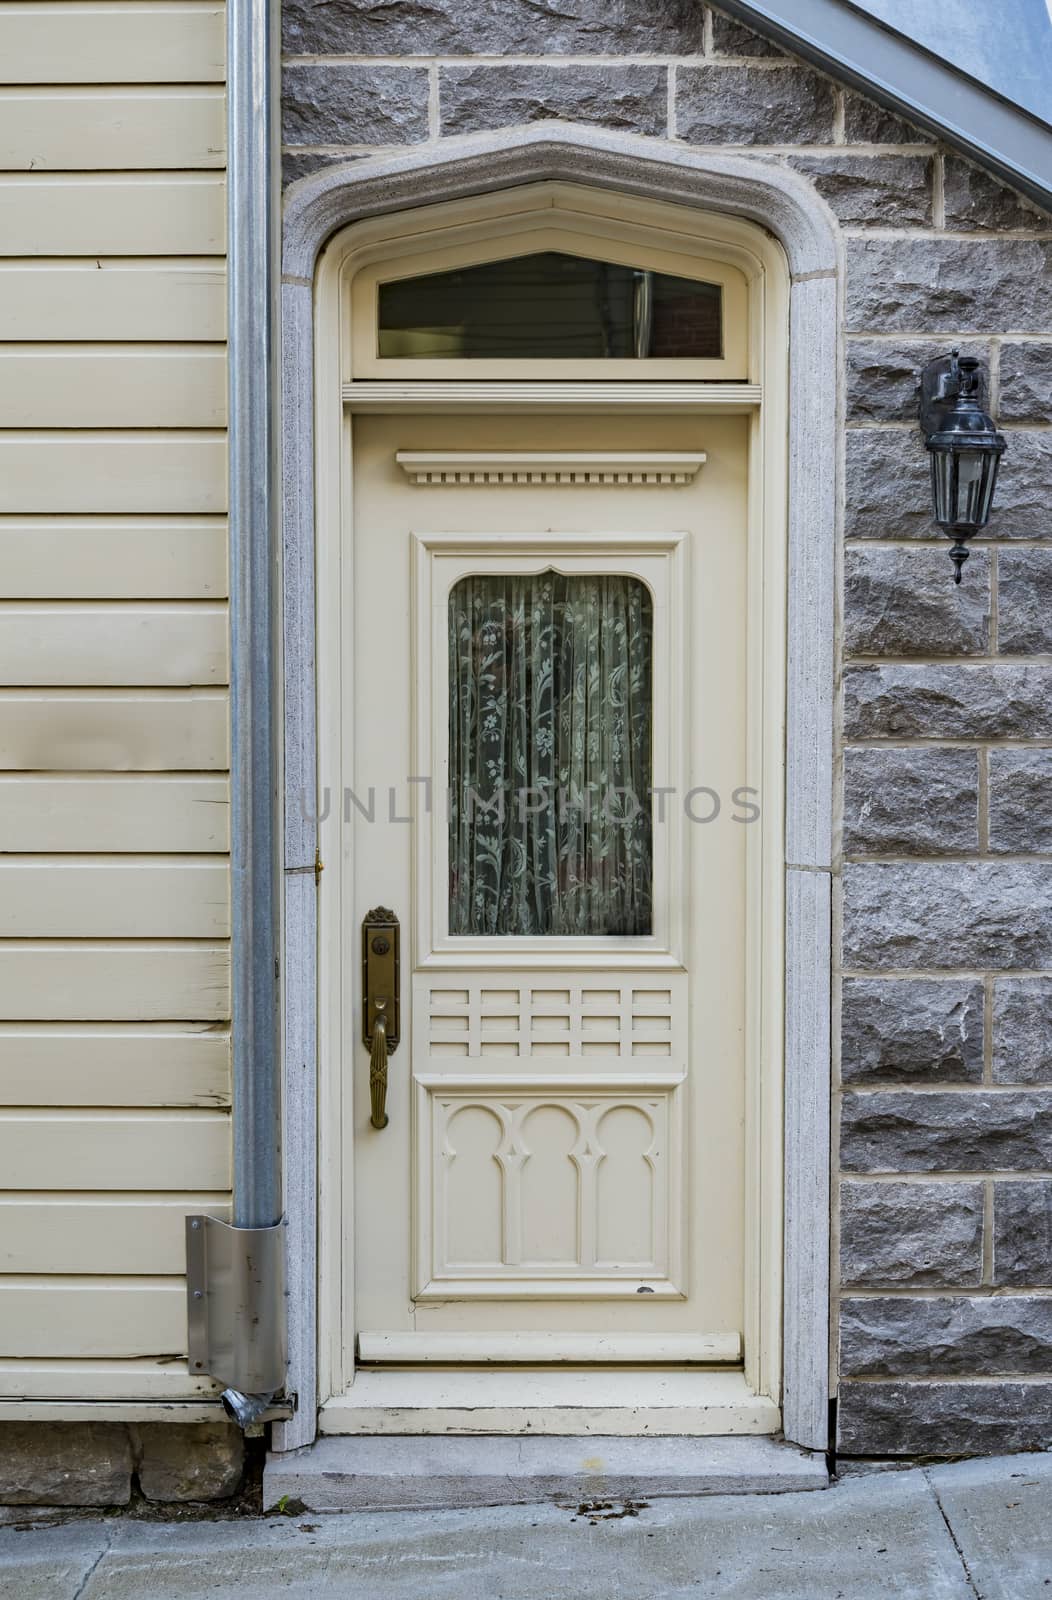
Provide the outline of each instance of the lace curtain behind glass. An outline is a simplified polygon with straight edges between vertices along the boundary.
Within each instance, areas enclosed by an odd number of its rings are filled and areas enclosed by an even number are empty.
[[[460,935],[644,935],[652,930],[651,730],[653,603],[644,583],[630,576],[541,574],[469,576],[457,583],[449,596],[450,738],[450,934]]]

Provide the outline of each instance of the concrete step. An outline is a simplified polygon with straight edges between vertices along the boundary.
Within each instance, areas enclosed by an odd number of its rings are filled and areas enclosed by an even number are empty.
[[[325,1436],[303,1450],[268,1456],[264,1476],[264,1509],[298,1502],[309,1511],[328,1512],[463,1508],[553,1502],[565,1503],[647,1501],[662,1497],[785,1492],[826,1488],[828,1479],[824,1458],[771,1437],[612,1437],[408,1436]]]

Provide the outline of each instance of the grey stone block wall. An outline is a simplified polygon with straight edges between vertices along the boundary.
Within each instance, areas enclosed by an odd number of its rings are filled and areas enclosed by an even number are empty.
[[[788,163],[812,184],[842,227],[846,266],[843,586],[836,661],[844,711],[839,731],[837,932],[843,934],[834,1089],[843,1088],[843,1136],[835,1163],[834,1292],[842,1317],[839,1383],[840,1448],[851,1454],[950,1454],[1052,1445],[1052,1343],[1043,1295],[1052,1291],[1052,435],[1052,219],[920,131],[777,49],[702,1],[576,0],[556,8],[521,0],[399,0],[284,0],[285,167],[290,182],[325,164],[470,132],[559,119],[704,147],[739,148],[757,162]],[[989,400],[1009,438],[994,518],[954,588],[946,548],[930,519],[927,461],[915,423],[917,369],[956,342],[989,367]]]
[[[887,237],[855,231],[848,242],[844,579],[841,664],[843,691],[838,1261],[838,1444],[846,1454],[881,1456],[1011,1450],[1052,1444],[1052,1274],[1052,977],[1052,807],[1052,465],[1052,322],[1049,219],[957,157],[941,152],[930,227],[915,221],[919,198],[886,209]],[[947,579],[945,545],[934,539],[915,424],[916,372],[952,339],[989,368],[990,402],[1009,438],[995,515],[956,589]],[[879,117],[855,109],[849,127],[879,126]]]

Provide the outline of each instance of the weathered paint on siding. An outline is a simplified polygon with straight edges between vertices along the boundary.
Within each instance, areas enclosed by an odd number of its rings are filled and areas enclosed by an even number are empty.
[[[37,0],[0,8],[0,707],[0,1396],[176,1399],[208,1388],[186,1372],[182,1218],[193,1209],[227,1215],[230,1186],[225,375],[223,8],[212,0]]]

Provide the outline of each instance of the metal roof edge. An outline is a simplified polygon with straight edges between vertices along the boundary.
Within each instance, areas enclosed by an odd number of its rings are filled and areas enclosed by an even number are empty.
[[[1052,208],[1052,127],[946,62],[916,42],[842,0],[719,0],[720,8],[767,37],[949,143],[1046,209]]]

